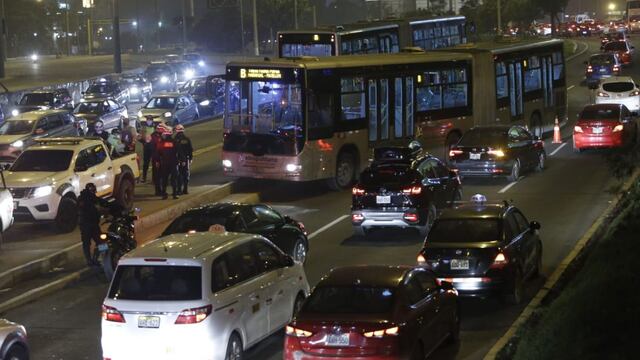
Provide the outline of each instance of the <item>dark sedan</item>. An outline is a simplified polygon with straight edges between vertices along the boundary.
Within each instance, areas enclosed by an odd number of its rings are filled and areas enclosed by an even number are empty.
[[[462,194],[462,186],[456,173],[452,171],[440,160],[427,154],[404,147],[388,147],[375,150],[375,160],[370,167],[364,170],[359,181],[352,190],[352,223],[355,235],[364,236],[373,228],[415,228],[423,237],[427,233],[436,217],[438,210],[461,198]]]
[[[144,77],[150,81],[154,92],[161,91],[175,91],[177,79],[177,75],[174,69],[165,62],[151,62],[146,69],[144,73]]]
[[[449,156],[450,165],[455,168],[460,176],[506,176],[509,181],[517,181],[523,170],[543,171],[545,165],[546,155],[543,142],[523,127],[519,126],[508,126],[497,126],[475,127],[466,132],[457,144],[450,149]]]
[[[295,260],[304,263],[308,250],[308,241],[306,232],[303,224],[279,213],[267,205],[261,204],[217,203],[190,209],[173,221],[165,230],[162,236],[179,233],[200,232],[208,231],[212,225],[223,225],[226,231],[258,234],[267,238]]]
[[[225,81],[223,75],[213,75],[211,76],[195,78],[186,82],[179,90],[180,92],[189,94],[198,104],[199,114],[202,116],[217,116],[222,114],[224,110],[224,101]]]
[[[83,100],[87,101],[97,99],[109,98],[113,99],[119,103],[122,104],[129,102],[130,98],[129,94],[129,90],[125,88],[121,88],[117,82],[104,80],[99,80],[88,87],[86,91],[83,94]]]
[[[405,266],[351,266],[334,269],[319,282],[286,329],[284,360],[345,358],[354,359],[423,359],[447,339],[455,341],[459,338],[459,316],[456,292],[448,282],[438,284],[433,273],[424,269]]]
[[[152,88],[150,83],[141,75],[137,74],[126,74],[121,77],[120,82],[121,86],[129,91],[129,98],[131,101],[144,102],[148,101],[152,92]]]
[[[443,211],[425,240],[425,244],[418,256],[418,263],[434,271],[439,279],[452,283],[461,296],[479,296],[483,297],[495,294],[504,296],[508,302],[516,304],[523,300],[525,280],[538,274],[541,270],[542,258],[542,244],[538,232],[540,226],[536,221],[528,222],[522,211],[507,203],[487,203],[482,195],[474,195],[480,201],[471,201]]]
[[[37,110],[62,109],[72,110],[74,106],[71,96],[66,88],[58,88],[60,89],[46,90],[40,90],[24,93],[21,98],[11,110],[10,115],[12,116],[16,116],[21,113]]]

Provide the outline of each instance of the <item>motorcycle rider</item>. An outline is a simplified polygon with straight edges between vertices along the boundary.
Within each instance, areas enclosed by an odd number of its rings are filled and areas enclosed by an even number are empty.
[[[178,194],[188,194],[188,185],[190,174],[190,165],[193,159],[193,149],[191,141],[185,134],[183,125],[180,124],[175,127],[175,141],[177,153],[178,169],[177,184]]]
[[[160,186],[160,191],[163,200],[168,198],[167,189],[170,180],[171,182],[173,200],[178,198],[177,191],[177,156],[176,145],[172,136],[172,130],[164,125],[163,127],[162,138],[158,145],[158,150]]]
[[[152,140],[153,140],[153,135],[155,132],[155,125],[153,120],[153,116],[147,115],[141,129],[140,133],[137,137],[139,142],[142,143],[143,149],[143,156],[142,179],[142,183],[145,183],[147,181],[147,177],[148,169],[152,159],[152,155],[155,150],[155,145]]]
[[[120,137],[121,142],[124,146],[126,152],[135,152],[135,140],[138,135],[135,126],[130,125],[130,118],[124,118],[122,123],[122,127]]]
[[[78,198],[79,224],[84,257],[88,266],[92,266],[99,265],[96,259],[92,257],[90,249],[92,240],[96,246],[99,244],[100,229],[99,223],[100,219],[100,212],[98,207],[105,207],[108,203],[96,195],[97,189],[94,183],[88,183],[81,192]]]

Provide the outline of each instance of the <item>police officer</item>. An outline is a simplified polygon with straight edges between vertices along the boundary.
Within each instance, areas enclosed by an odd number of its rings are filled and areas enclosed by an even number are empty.
[[[147,181],[147,177],[148,169],[152,159],[152,155],[155,149],[155,145],[152,140],[153,140],[153,135],[155,132],[155,128],[153,118],[151,115],[147,115],[138,138],[143,147],[143,157],[142,180],[143,184]]]
[[[92,240],[97,245],[99,241],[100,229],[99,225],[100,215],[98,207],[107,205],[106,201],[96,196],[97,191],[96,186],[92,183],[88,183],[81,192],[78,198],[79,222],[83,252],[88,266],[99,265],[96,259],[92,257],[90,249]]]
[[[185,134],[183,125],[177,125],[175,128],[175,140],[177,153],[178,167],[178,175],[177,184],[178,194],[188,194],[188,185],[190,174],[190,167],[193,157],[193,149],[191,141]]]
[[[160,193],[163,199],[168,199],[167,189],[170,180],[171,182],[173,199],[178,199],[176,182],[178,176],[177,171],[177,156],[176,145],[172,136],[172,131],[170,128],[163,126],[162,138],[158,144],[157,150],[159,162]]]

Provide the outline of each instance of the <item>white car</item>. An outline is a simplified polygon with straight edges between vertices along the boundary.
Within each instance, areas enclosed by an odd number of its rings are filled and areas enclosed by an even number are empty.
[[[0,359],[15,360],[29,360],[29,348],[27,338],[27,334],[24,326],[14,323],[4,319],[0,319]]]
[[[257,235],[219,231],[170,235],[150,242],[126,255],[120,260],[109,290],[102,307],[102,350],[104,358],[119,359],[200,359],[205,360],[240,359],[244,351],[286,325],[309,293],[309,286],[302,264],[295,262],[268,240]]]
[[[631,77],[625,76],[620,76],[618,77],[613,77],[602,80],[597,88],[595,102],[597,104],[624,104],[632,113],[637,114],[640,110],[640,90]]]

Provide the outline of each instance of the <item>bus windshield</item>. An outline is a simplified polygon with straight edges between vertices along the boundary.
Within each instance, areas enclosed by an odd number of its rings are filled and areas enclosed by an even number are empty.
[[[336,44],[335,39],[335,35],[330,33],[317,33],[302,31],[298,31],[290,32],[286,31],[278,34],[278,46],[279,56],[283,58],[292,58],[305,56],[322,57],[334,56],[336,53],[335,48]]]

